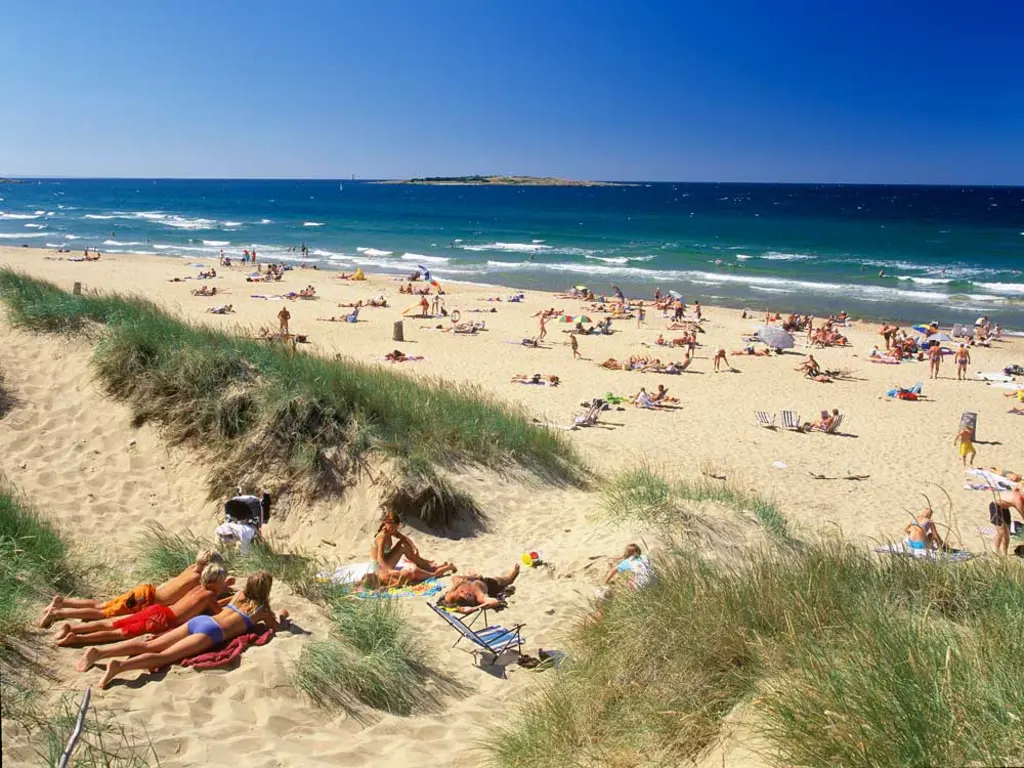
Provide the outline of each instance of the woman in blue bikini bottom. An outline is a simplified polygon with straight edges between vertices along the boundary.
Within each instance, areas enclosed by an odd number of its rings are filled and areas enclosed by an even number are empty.
[[[132,657],[122,662],[112,658],[99,687],[104,688],[120,673],[135,670],[150,670],[164,667],[183,659],[203,653],[252,630],[259,622],[276,631],[281,624],[268,604],[273,577],[265,571],[249,575],[244,589],[216,616],[197,616],[186,624],[148,641],[129,641],[124,644],[123,653]],[[281,610],[280,622],[287,621],[288,611]]]

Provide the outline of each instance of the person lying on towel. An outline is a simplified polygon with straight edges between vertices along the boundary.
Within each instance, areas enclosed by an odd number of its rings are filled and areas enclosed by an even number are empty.
[[[520,567],[518,562],[507,575],[496,577],[484,577],[471,572],[464,576],[458,575],[453,576],[451,586],[438,601],[439,605],[452,608],[458,613],[469,614],[482,609],[503,607],[505,603],[503,597],[506,591],[519,575]]]
[[[234,580],[228,578],[226,569],[220,563],[210,563],[203,571],[200,577],[200,583],[171,605],[153,604],[139,612],[120,619],[96,621],[62,625],[55,644],[62,647],[82,645],[99,645],[133,638],[145,634],[162,634],[200,614],[215,613],[228,602],[228,597],[221,602],[217,599]],[[98,658],[105,658],[102,652]]]
[[[209,563],[224,564],[220,554],[209,549],[198,552],[195,563],[173,578],[158,587],[151,584],[142,584],[106,602],[92,599],[66,598],[60,595],[55,596],[38,622],[40,627],[47,628],[55,622],[70,619],[81,619],[87,621],[95,621],[137,613],[154,604],[169,605],[181,599],[185,594],[199,585],[202,572]]]

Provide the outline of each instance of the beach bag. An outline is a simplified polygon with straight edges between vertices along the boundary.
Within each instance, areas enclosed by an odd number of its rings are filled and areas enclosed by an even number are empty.
[[[225,515],[228,520],[250,525],[259,530],[266,521],[270,520],[271,498],[269,493],[264,493],[262,498],[251,495],[240,495],[232,498],[225,502]]]

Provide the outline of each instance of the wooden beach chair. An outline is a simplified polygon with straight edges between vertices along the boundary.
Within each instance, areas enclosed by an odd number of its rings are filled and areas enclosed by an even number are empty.
[[[776,417],[775,413],[770,416],[767,412],[757,411],[756,414],[759,426],[772,430],[776,429],[775,422]]]
[[[792,411],[785,410],[781,412],[783,429],[795,431],[802,431],[802,425],[798,416]]]
[[[488,666],[493,665],[501,654],[514,648],[520,656],[523,642],[521,635],[521,629],[525,624],[517,624],[509,628],[498,625],[489,626],[479,631],[474,631],[471,627],[472,621],[469,626],[456,614],[451,613],[433,604],[428,604],[430,608],[457,632],[459,637],[452,647],[457,646],[464,638],[477,647],[470,651],[475,654],[482,651],[492,656]]]

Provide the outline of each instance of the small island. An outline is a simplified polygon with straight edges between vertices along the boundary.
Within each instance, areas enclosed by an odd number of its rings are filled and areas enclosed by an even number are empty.
[[[473,175],[469,176],[433,177],[416,178],[401,180],[382,180],[373,183],[384,184],[429,185],[473,186],[540,186],[581,187],[634,186],[628,183],[581,180],[575,180],[552,177],[518,176],[495,176]]]
[[[24,180],[19,179],[7,178],[0,177],[0,184],[20,184],[25,183]]]

